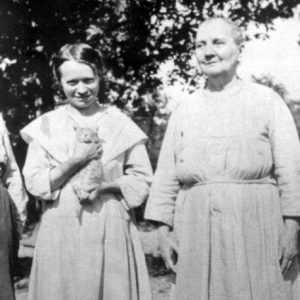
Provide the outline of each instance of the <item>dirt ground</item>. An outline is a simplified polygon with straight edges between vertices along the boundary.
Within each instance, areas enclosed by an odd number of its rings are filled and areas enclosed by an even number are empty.
[[[166,269],[159,252],[157,237],[157,233],[153,227],[143,224],[142,223],[139,227],[140,236],[145,254],[150,277],[150,282],[153,295],[153,300],[169,300],[171,283],[171,275]],[[16,300],[27,300],[28,281],[34,248],[33,249],[34,240],[29,242],[25,237],[24,240],[20,247],[17,273],[15,278]]]
[[[154,276],[156,277],[151,276],[150,278],[150,282],[153,296],[153,300],[169,300],[170,288],[170,280],[168,275],[163,275],[165,276]],[[19,282],[19,288],[16,289],[16,300],[27,300],[28,280],[28,278],[22,280],[22,282]]]
[[[150,277],[150,282],[153,296],[153,300],[169,300],[170,287],[170,283],[169,276],[158,276],[156,277]],[[23,281],[24,286],[22,288],[18,288],[16,291],[16,300],[27,300],[28,279]]]

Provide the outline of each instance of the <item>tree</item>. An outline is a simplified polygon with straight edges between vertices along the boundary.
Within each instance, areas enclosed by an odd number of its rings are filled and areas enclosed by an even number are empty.
[[[12,136],[12,141],[18,161],[22,168],[26,147],[19,137],[19,130],[31,120],[40,114],[53,108],[56,102],[61,100],[53,92],[51,73],[49,63],[52,53],[56,52],[63,44],[81,41],[85,41],[101,50],[105,58],[108,89],[107,98],[126,111],[137,121],[150,137],[150,154],[153,165],[155,164],[166,122],[167,112],[165,108],[167,99],[161,96],[159,88],[161,83],[158,73],[161,63],[170,60],[174,61],[175,67],[171,80],[181,77],[192,84],[196,84],[192,68],[189,63],[194,46],[193,40],[196,28],[205,17],[222,14],[239,22],[245,28],[250,21],[265,25],[267,29],[272,29],[272,20],[276,18],[287,18],[291,16],[293,8],[298,4],[298,0],[281,1],[271,0],[258,1],[233,0],[227,1],[209,0],[109,0],[0,0],[0,108],[3,112]]]
[[[2,0],[0,8],[0,89],[1,105],[15,144],[22,148],[18,133],[21,127],[41,113],[53,108],[55,100],[52,84],[49,62],[52,53],[58,50],[63,44],[78,41],[85,41],[99,48],[105,57],[107,71],[108,93],[107,98],[137,119],[146,118],[152,122],[166,100],[159,96],[160,81],[158,71],[162,62],[173,60],[176,67],[172,75],[173,81],[179,76],[191,81],[192,71],[189,62],[194,46],[193,42],[195,30],[202,19],[208,16],[224,14],[240,23],[244,27],[251,21],[263,24],[268,28],[272,28],[272,20],[278,17],[286,18],[291,16],[293,8],[298,4],[298,0],[282,1],[265,0],[265,1],[246,0],[217,1],[183,0],[179,1],[163,0],[158,1],[150,0],[70,0],[66,1],[54,0]]]

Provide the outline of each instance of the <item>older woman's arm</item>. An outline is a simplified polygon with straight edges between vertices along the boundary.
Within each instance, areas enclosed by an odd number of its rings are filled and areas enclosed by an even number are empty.
[[[150,196],[147,203],[145,213],[145,218],[155,222],[158,228],[158,235],[161,252],[167,268],[176,273],[177,253],[177,247],[171,237],[171,233],[173,226],[175,207],[175,202],[180,186],[179,182],[176,176],[175,157],[175,128],[176,116],[174,112],[169,121],[167,129],[164,138],[153,183],[150,192]]]
[[[298,240],[300,213],[300,145],[297,130],[290,112],[286,105],[281,98],[274,94],[275,100],[271,118],[270,129],[270,138],[274,163],[274,174],[277,180],[279,189],[282,213],[285,225],[285,231],[281,239],[281,244],[280,246],[282,255],[281,264],[282,270],[285,275],[290,266],[294,257],[298,252],[297,244]]]
[[[164,224],[171,228],[173,227],[173,223],[175,206],[175,202],[180,185],[176,176],[175,157],[175,143],[174,139],[175,123],[175,115],[173,114],[170,118],[164,138],[159,156],[157,167],[147,203],[145,213],[145,218],[153,221],[160,222],[157,224]]]

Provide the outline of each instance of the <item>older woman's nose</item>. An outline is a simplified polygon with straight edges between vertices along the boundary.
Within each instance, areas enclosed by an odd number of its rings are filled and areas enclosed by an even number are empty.
[[[211,57],[215,55],[215,52],[212,46],[210,45],[206,45],[205,49],[204,50],[204,54],[206,58]]]

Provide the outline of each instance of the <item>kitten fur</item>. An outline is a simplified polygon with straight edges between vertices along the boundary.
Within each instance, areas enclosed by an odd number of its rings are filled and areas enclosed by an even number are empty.
[[[72,186],[73,190],[79,201],[79,206],[76,212],[76,216],[80,218],[82,213],[84,201],[87,200],[89,193],[85,192],[85,188],[91,184],[95,183],[99,183],[104,180],[104,174],[101,159],[94,159],[89,162],[83,167],[73,176],[72,181]],[[75,132],[75,136],[78,142],[83,143],[104,143],[99,137],[96,130],[94,130],[88,127],[74,127]]]

